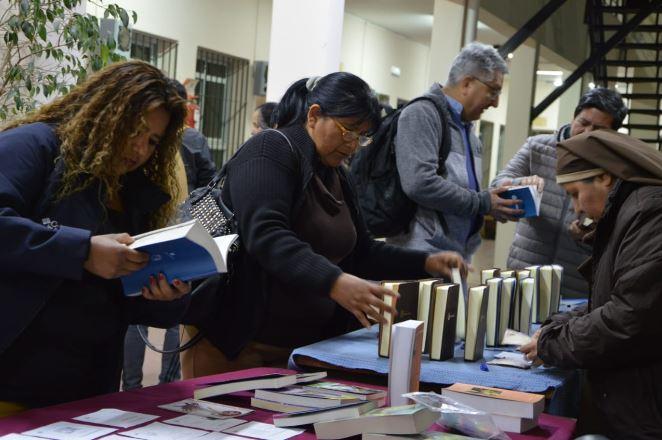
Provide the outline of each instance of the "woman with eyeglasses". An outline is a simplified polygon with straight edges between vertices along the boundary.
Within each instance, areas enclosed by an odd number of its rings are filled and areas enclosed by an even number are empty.
[[[378,310],[394,311],[382,299],[392,292],[369,280],[422,278],[432,275],[449,275],[452,266],[466,271],[465,263],[458,254],[447,252],[432,254],[399,248],[372,239],[365,228],[352,186],[342,163],[360,147],[368,145],[380,121],[380,106],[369,86],[354,74],[338,72],[326,76],[299,80],[287,90],[276,110],[277,130],[266,130],[254,135],[228,164],[227,177],[222,195],[237,217],[243,252],[223,307],[215,321],[217,325],[203,326],[207,338],[183,354],[183,373],[186,378],[258,366],[285,366],[292,349],[349,331],[361,325],[367,327],[382,320]]]
[[[165,226],[175,213],[181,186],[177,181],[177,155],[187,108],[172,83],[158,68],[136,60],[113,64],[94,74],[65,95],[0,129],[0,330],[0,417],[31,408],[40,407],[117,391],[121,374],[124,337],[128,324],[143,324],[167,328],[179,322],[186,308],[190,284],[156,273],[142,290],[142,296],[124,297],[120,277],[144,268],[150,256],[127,247],[135,240],[131,236]]]

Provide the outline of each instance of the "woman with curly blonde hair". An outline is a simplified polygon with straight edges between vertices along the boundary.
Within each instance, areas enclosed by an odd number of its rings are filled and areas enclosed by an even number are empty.
[[[119,278],[145,266],[150,256],[128,248],[133,235],[163,226],[175,211],[178,195],[175,167],[186,108],[172,84],[157,68],[138,60],[113,64],[95,74],[67,94],[26,117],[7,125],[0,134],[0,359],[0,414],[117,391],[121,369],[123,338],[128,324],[136,323],[167,327],[176,323],[185,309],[189,285],[179,280],[169,280],[157,273],[142,290],[142,296],[129,298],[123,295]]]

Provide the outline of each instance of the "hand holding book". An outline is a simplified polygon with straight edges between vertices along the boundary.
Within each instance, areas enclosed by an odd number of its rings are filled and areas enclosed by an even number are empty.
[[[398,297],[398,294],[379,285],[367,281],[349,274],[343,273],[336,280],[331,289],[330,298],[354,315],[357,319],[365,328],[369,328],[374,322],[385,323],[386,319],[380,313],[380,309],[395,315],[396,311],[392,305],[387,305],[383,299],[386,296]]]
[[[451,272],[453,268],[458,268],[463,278],[467,276],[468,271],[473,271],[473,268],[466,262],[464,260],[461,255],[455,252],[439,252],[437,253],[431,254],[426,258],[425,267],[426,272],[433,276],[442,276],[448,279],[451,279]]]
[[[516,205],[521,204],[521,200],[508,198],[504,198],[502,194],[509,190],[510,186],[499,186],[499,187],[489,189],[491,206],[489,213],[498,221],[504,223],[507,221],[517,221],[520,216],[525,212],[520,209],[515,209]]]
[[[105,279],[112,279],[128,275],[145,267],[150,261],[149,255],[130,248],[129,246],[135,241],[130,235],[123,233],[92,236],[90,240],[90,248],[88,257],[84,263],[84,268],[91,273]],[[163,274],[159,273],[149,278],[149,285],[144,287],[141,292],[146,299],[165,301],[177,299],[184,295],[189,293],[191,289],[190,284],[177,279],[172,280],[172,286]]]

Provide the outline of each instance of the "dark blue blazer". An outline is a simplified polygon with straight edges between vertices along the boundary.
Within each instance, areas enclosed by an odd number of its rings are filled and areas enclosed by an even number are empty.
[[[126,175],[122,195],[128,213],[128,231],[110,231],[100,229],[106,212],[103,206],[103,192],[97,183],[58,201],[55,196],[63,170],[62,161],[58,160],[60,142],[52,126],[42,123],[35,123],[0,132],[0,353],[5,351],[45,305],[64,280],[80,280],[84,272],[83,265],[88,255],[90,236],[114,232],[126,232],[133,234],[145,231],[148,215],[166,202],[170,198],[139,172]],[[187,300],[168,302],[147,301],[141,298],[126,299],[126,323],[142,323],[166,328],[176,323],[185,309]]]

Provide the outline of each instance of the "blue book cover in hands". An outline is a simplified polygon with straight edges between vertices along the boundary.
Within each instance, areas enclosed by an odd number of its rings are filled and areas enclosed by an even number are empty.
[[[506,199],[513,199],[520,200],[522,203],[511,206],[511,208],[524,210],[524,213],[517,217],[523,218],[536,217],[540,215],[540,204],[542,196],[542,193],[538,191],[536,187],[532,185],[528,186],[514,186],[499,194],[500,197]]]
[[[148,286],[150,274],[156,277],[160,272],[164,274],[169,282],[175,279],[190,281],[208,277],[218,273],[227,273],[227,256],[230,248],[239,236],[235,234],[213,238],[196,219],[187,222],[142,234],[134,237],[135,241],[129,246],[133,249],[150,254],[150,261],[146,267],[121,278],[125,296],[139,296],[143,286]]]

